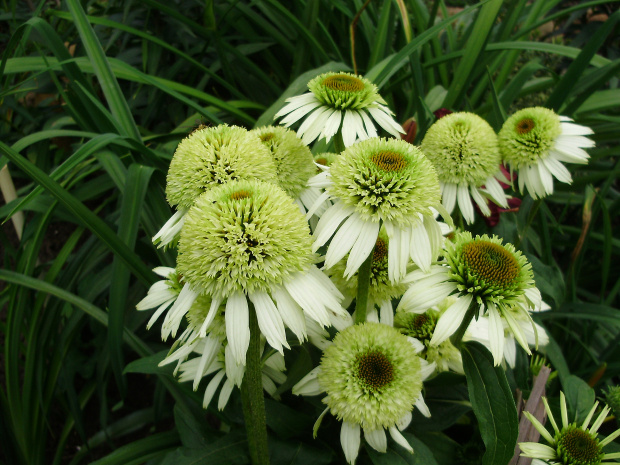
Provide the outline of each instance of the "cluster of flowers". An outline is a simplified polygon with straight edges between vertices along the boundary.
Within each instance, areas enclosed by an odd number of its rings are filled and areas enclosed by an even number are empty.
[[[148,324],[149,329],[163,314],[162,339],[177,338],[163,364],[175,363],[181,381],[191,380],[196,390],[203,378],[214,374],[206,386],[203,406],[208,406],[223,380],[217,408],[224,408],[233,389],[242,383],[250,335],[249,314],[255,312],[264,342],[263,388],[272,395],[285,379],[283,354],[291,337],[310,342],[324,351],[321,363],[293,388],[293,394],[325,395],[325,409],[316,426],[328,411],[342,421],[341,442],[347,461],[352,464],[357,456],[363,430],[365,441],[377,451],[387,451],[386,429],[398,444],[413,451],[401,432],[410,423],[414,406],[424,415],[431,415],[422,396],[423,380],[441,371],[464,372],[459,348],[453,344],[454,337],[480,341],[489,347],[496,365],[515,363],[517,342],[528,354],[531,346],[548,342],[544,329],[533,322],[531,312],[545,309],[526,256],[496,236],[472,236],[468,231],[455,231],[450,215],[458,201],[458,209],[468,224],[474,221],[473,200],[483,214],[489,216],[488,200],[505,207],[508,202],[499,181],[508,182],[499,172],[502,161],[518,171],[519,187],[539,197],[553,192],[552,176],[566,183],[572,179],[561,161],[586,163],[591,131],[542,108],[525,109],[509,118],[498,136],[482,118],[469,113],[454,113],[436,121],[419,148],[397,137],[403,132],[371,82],[348,73],[328,73],[311,80],[308,93],[291,99],[276,117],[285,116],[281,123],[288,127],[306,116],[297,133],[281,126],[248,130],[224,125],[197,129],[179,144],[168,171],[166,193],[169,202],[177,211],[153,240],[158,246],[178,248],[176,268],[155,268],[162,277],[137,306],[138,310],[156,309]],[[312,155],[307,145],[319,138],[338,138],[346,148],[341,153]],[[367,288],[367,303],[352,315],[349,310],[360,288]],[[397,138],[378,138],[375,123]],[[332,339],[326,329],[332,325],[338,332]]]

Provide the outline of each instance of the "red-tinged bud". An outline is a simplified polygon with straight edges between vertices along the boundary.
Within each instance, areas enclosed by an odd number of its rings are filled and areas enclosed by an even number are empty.
[[[437,110],[433,112],[433,113],[437,119],[441,119],[443,117],[453,113],[451,110],[445,108],[441,108]]]
[[[401,134],[401,138],[407,142],[413,144],[417,133],[417,123],[413,117],[407,120],[402,124],[403,128],[406,132],[405,134]]]

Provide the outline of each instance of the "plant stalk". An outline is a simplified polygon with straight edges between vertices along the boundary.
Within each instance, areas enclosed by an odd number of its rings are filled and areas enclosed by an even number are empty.
[[[359,324],[366,321],[367,306],[370,282],[370,277],[374,251],[374,246],[373,249],[358,270],[358,283],[356,301],[355,320],[355,324]]]
[[[269,454],[267,436],[265,407],[262,383],[261,350],[260,331],[254,306],[250,302],[249,314],[250,340],[246,358],[246,368],[241,388],[243,411],[252,465],[269,465]]]
[[[473,319],[479,306],[474,296],[467,310],[464,318],[459,327],[450,339],[452,343],[455,347],[459,348],[463,337],[466,331]]]

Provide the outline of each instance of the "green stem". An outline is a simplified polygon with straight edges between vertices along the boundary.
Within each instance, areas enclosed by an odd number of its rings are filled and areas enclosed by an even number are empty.
[[[250,303],[249,314],[250,340],[246,358],[246,368],[241,388],[243,407],[247,436],[251,459],[253,465],[269,465],[269,454],[267,438],[266,419],[262,381],[261,350],[260,331],[254,306]]]
[[[450,339],[453,345],[458,348],[466,331],[473,319],[475,315],[479,308],[479,305],[474,297],[471,302],[463,319],[459,327]]]
[[[368,298],[370,283],[370,277],[373,258],[374,248],[373,249],[358,270],[358,284],[356,301],[355,320],[355,324],[366,322],[366,315]]]
[[[542,202],[542,198],[538,198],[540,199],[535,200],[528,214],[528,218],[524,227],[521,231],[519,231],[517,239],[514,244],[515,248],[518,248],[523,240],[526,236],[528,230],[531,225]]]
[[[339,154],[343,152],[345,150],[345,146],[343,140],[341,129],[339,129],[333,139],[335,152]]]

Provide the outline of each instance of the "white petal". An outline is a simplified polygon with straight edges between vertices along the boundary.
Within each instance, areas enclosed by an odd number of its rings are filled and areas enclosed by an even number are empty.
[[[321,371],[320,366],[315,368],[311,371],[298,382],[292,389],[292,393],[295,395],[313,396],[318,395],[325,391],[321,388],[318,381],[318,375]]]
[[[399,431],[395,426],[389,428],[390,435],[391,435],[395,442],[396,442],[402,447],[409,451],[409,452],[413,454],[413,449],[409,443]]]
[[[365,111],[360,111],[360,114],[364,122],[366,132],[369,137],[370,138],[377,137],[377,132],[375,127],[374,124],[371,119]]]
[[[470,224],[474,222],[474,211],[473,207],[469,193],[467,184],[459,184],[457,190],[457,196],[459,209],[462,214],[464,219]]]
[[[347,262],[344,277],[348,280],[357,271],[372,251],[376,243],[380,227],[380,223],[368,222],[360,222],[361,231],[355,243],[351,249]]]
[[[304,134],[301,138],[303,143],[307,145],[316,139],[320,134],[329,118],[334,110],[331,108],[318,108],[315,112],[306,119],[298,131],[298,135]],[[305,124],[308,123],[306,127],[302,130]]]
[[[423,221],[425,229],[426,229],[430,244],[432,261],[435,261],[440,253],[444,242],[444,240],[440,225],[435,219],[435,218],[429,215],[423,215]]]
[[[340,126],[341,121],[342,117],[342,112],[336,109],[330,116],[327,120],[324,128],[321,134],[322,137],[326,139],[328,143],[332,137],[336,134]]]
[[[329,269],[341,260],[346,254],[350,252],[353,246],[360,235],[365,222],[358,215],[354,213],[347,219],[334,236],[328,248],[325,258],[325,268]]]
[[[286,127],[290,127],[290,126],[322,105],[319,101],[314,101],[312,102],[306,103],[301,106],[290,113],[290,114],[280,121],[280,124]]]
[[[472,295],[466,295],[458,298],[456,302],[449,307],[440,317],[437,322],[435,330],[431,339],[430,344],[435,346],[448,339],[458,328],[462,322],[465,315],[472,300]]]
[[[306,338],[306,324],[304,314],[302,309],[295,301],[286,290],[280,287],[276,287],[272,290],[272,294],[276,301],[277,307],[285,325],[290,328],[297,337],[300,343],[303,343]]]
[[[360,425],[356,423],[350,423],[343,420],[340,437],[343,450],[346,459],[349,464],[353,465],[358,454],[360,443]]]
[[[421,412],[421,414],[427,418],[431,418],[431,413],[427,406],[425,402],[422,394],[421,393],[415,403],[415,407]]]
[[[379,452],[385,453],[387,450],[387,439],[384,428],[380,427],[380,428],[374,430],[370,430],[364,429],[364,437],[368,444],[372,447]]]
[[[411,229],[410,256],[414,263],[419,266],[422,270],[426,272],[430,271],[430,267],[432,260],[436,257],[432,257],[431,252],[431,246],[427,231],[423,224],[412,226]]]
[[[472,186],[470,188],[470,193],[472,198],[478,206],[482,214],[487,217],[491,215],[491,212],[488,206],[487,200],[482,196],[476,187]]]
[[[501,186],[495,177],[491,176],[485,180],[485,188],[488,195],[490,196],[494,203],[504,208],[508,208],[508,205],[505,193]]]
[[[241,387],[242,382],[245,371],[245,364],[239,363],[236,361],[234,356],[232,352],[231,345],[227,343],[225,350],[225,370],[227,378],[232,382],[239,387]]]
[[[386,112],[387,108],[380,106],[376,107],[378,108],[370,107],[369,106],[368,110],[371,115],[376,122],[385,130],[389,133],[396,138],[400,138],[400,134],[404,134],[406,133],[400,125],[394,120],[390,114]]]
[[[411,412],[407,412],[403,417],[396,422],[396,427],[401,431],[402,431],[408,427],[411,422],[412,418],[412,414]]]
[[[500,315],[496,307],[493,303],[489,302],[488,304],[489,326],[489,335],[491,352],[493,356],[495,366],[499,366],[502,362],[504,349],[504,331]]]
[[[225,313],[225,322],[227,339],[233,355],[236,362],[245,365],[246,355],[250,340],[249,317],[249,311],[246,296],[241,292],[236,292],[228,297]]]
[[[354,212],[354,208],[347,206],[342,202],[338,201],[325,212],[320,219],[314,234],[315,240],[312,249],[313,252],[315,252],[330,239],[336,230],[345,219]]]
[[[380,303],[380,319],[381,323],[391,326],[393,326],[394,318],[394,314],[392,305],[391,300],[387,299]]]
[[[203,409],[207,409],[221,381],[225,374],[225,370],[220,370],[211,380],[206,388],[205,393],[203,400]]]
[[[218,410],[223,410],[227,403],[232,392],[234,385],[228,378],[224,383],[221,389],[218,401]]]
[[[345,147],[349,147],[355,142],[357,133],[356,128],[356,121],[354,116],[354,112],[350,111],[345,111],[345,113],[342,125],[342,136]]]
[[[199,331],[199,336],[204,337],[210,325],[213,321],[221,304],[222,299],[213,295],[211,303],[210,309]]]
[[[263,292],[254,292],[249,295],[250,300],[254,303],[259,326],[261,331],[270,345],[279,352],[283,352],[282,346],[290,348],[286,340],[285,329],[280,315],[269,295]]]
[[[567,122],[561,122],[560,124],[562,135],[577,136],[584,136],[594,134],[594,132],[591,128],[584,126],[576,124],[572,124]]]
[[[199,294],[190,288],[189,284],[185,284],[174,304],[167,314],[162,325],[162,339],[164,342],[171,333],[173,337],[175,337],[179,326],[183,318],[187,313]]]
[[[274,119],[291,112],[302,106],[312,102],[319,102],[315,95],[311,92],[307,92],[307,93],[286,99],[287,104],[283,106],[283,108],[278,111],[275,116]]]
[[[208,338],[203,349],[203,351],[197,370],[193,385],[193,390],[196,391],[198,387],[206,367],[212,363],[220,349],[221,345],[213,342],[215,342],[212,338]]]
[[[511,368],[514,368],[516,364],[516,343],[514,338],[510,335],[505,338],[504,353],[504,358],[505,360]]]
[[[437,277],[433,277],[419,282],[410,287],[405,293],[401,299],[396,311],[405,311],[417,313],[423,312],[433,306],[438,304],[454,291],[458,288],[454,282],[440,282],[445,280],[444,275]]]
[[[542,162],[548,170],[550,172],[561,182],[569,184],[573,183],[572,182],[572,178],[570,173],[566,167],[558,160],[552,156],[550,156],[542,160]]]
[[[544,188],[545,194],[549,195],[553,193],[553,178],[550,171],[547,168],[544,163],[540,162],[537,166],[541,181]]]
[[[442,203],[447,211],[451,214],[453,210],[456,202],[457,190],[457,185],[453,183],[442,183],[443,188],[442,189]]]
[[[411,337],[408,336],[407,339],[412,346],[415,354],[418,354],[423,351],[426,347],[422,342],[415,338]]]
[[[522,452],[520,456],[527,457],[536,458],[546,460],[550,460],[557,459],[557,455],[555,450],[548,446],[541,444],[530,442],[525,443],[519,443],[519,446]]]

